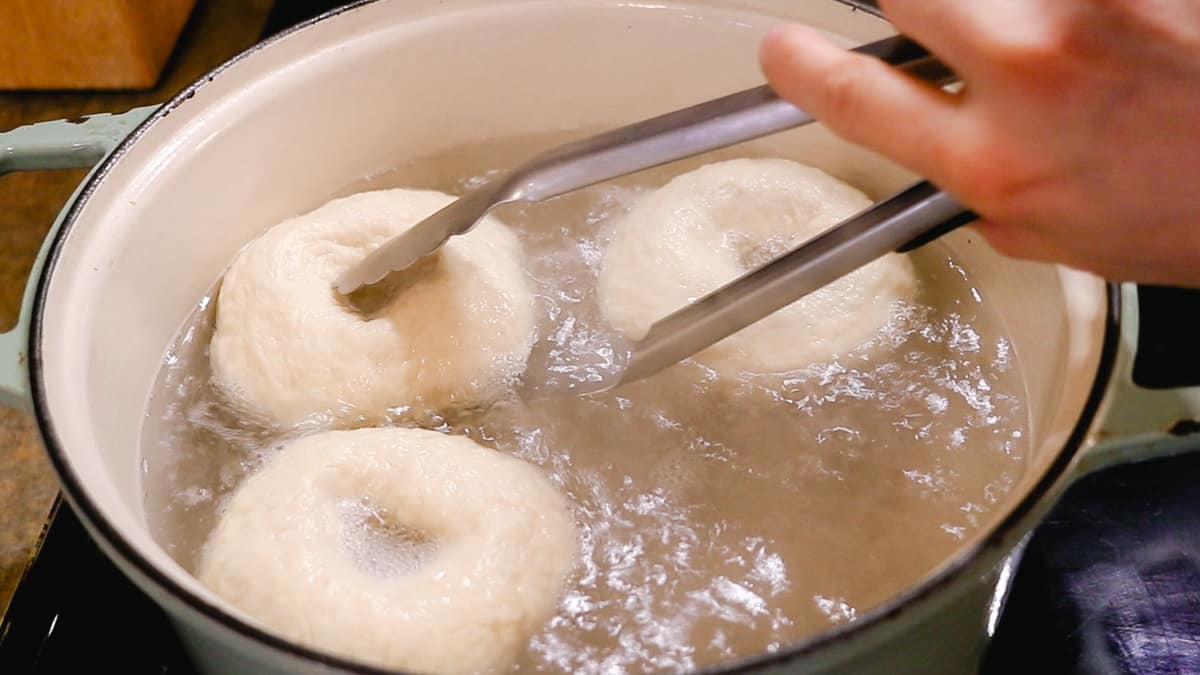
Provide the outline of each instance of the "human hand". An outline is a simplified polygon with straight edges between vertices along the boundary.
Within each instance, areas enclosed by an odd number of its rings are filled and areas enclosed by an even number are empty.
[[[1019,257],[1059,262],[1113,279],[1200,287],[1200,1],[1181,0],[881,0],[881,7],[898,30],[918,41],[959,74],[965,85],[960,93],[947,93],[896,71],[880,61],[837,48],[813,30],[795,25],[775,30],[762,43],[761,62],[768,80],[778,93],[823,121],[835,134],[875,150],[935,182],[982,216],[976,226],[1000,252]]]

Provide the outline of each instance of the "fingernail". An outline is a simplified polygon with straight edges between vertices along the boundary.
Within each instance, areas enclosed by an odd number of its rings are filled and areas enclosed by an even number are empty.
[[[782,39],[788,30],[788,26],[786,24],[782,24],[773,27],[767,32],[764,38],[765,41],[773,41]]]
[[[760,61],[780,54],[780,50],[788,40],[788,35],[791,27],[785,24],[773,27],[765,34],[760,45],[759,55]]]

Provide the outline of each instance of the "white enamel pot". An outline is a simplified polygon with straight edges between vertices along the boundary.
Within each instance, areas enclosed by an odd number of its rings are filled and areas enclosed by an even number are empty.
[[[0,134],[0,172],[100,163],[60,215],[31,277],[19,326],[0,338],[0,389],[5,401],[32,409],[67,499],[107,555],[168,612],[199,666],[212,674],[379,672],[278,639],[205,589],[151,539],[143,511],[138,445],[147,399],[164,351],[185,317],[243,244],[275,222],[318,205],[358,178],[449,146],[552,130],[612,127],[761,83],[755,57],[758,41],[769,27],[787,19],[816,25],[852,45],[894,32],[879,16],[837,0],[707,0],[643,3],[603,0],[376,0],[337,11],[257,46],[222,66],[161,107],[90,118],[79,125],[52,121]],[[1101,465],[1179,451],[1187,442],[1152,433],[1130,436],[1195,410],[1196,391],[1139,392],[1127,384],[1137,296],[1081,272],[1001,258],[968,229],[944,239],[1004,319],[1028,389],[1032,449],[1026,473],[988,524],[918,584],[846,625],[715,670],[790,670],[815,673],[967,673],[975,668],[1007,586],[1007,574],[1023,539],[1073,479]],[[881,197],[915,177],[811,126],[766,140],[770,153],[809,160]]]

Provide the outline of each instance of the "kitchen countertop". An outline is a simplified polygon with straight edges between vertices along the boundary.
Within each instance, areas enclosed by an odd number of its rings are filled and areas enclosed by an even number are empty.
[[[146,92],[0,92],[0,131],[33,122],[104,112],[117,112],[165,100],[181,88],[236,53],[257,41],[274,0],[200,0],[181,36],[158,86]],[[0,616],[4,612],[37,544],[57,495],[57,486],[31,418],[25,413],[0,407]],[[10,328],[16,319],[26,277],[46,231],[86,171],[72,170],[14,174],[0,178],[0,331]]]

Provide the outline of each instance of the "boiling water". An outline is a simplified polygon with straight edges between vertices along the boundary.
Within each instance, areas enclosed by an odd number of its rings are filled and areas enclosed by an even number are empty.
[[[1027,419],[1017,364],[1000,322],[963,268],[936,244],[914,254],[922,285],[916,303],[898,307],[895,318],[870,345],[786,376],[726,380],[689,361],[649,379],[594,398],[498,404],[487,410],[431,422],[444,432],[460,434],[541,467],[573,504],[579,531],[579,558],[556,615],[529,643],[516,670],[608,672],[687,669],[770,650],[858,616],[919,579],[962,544],[1005,496],[1023,468]],[[212,295],[200,302],[166,356],[142,435],[147,514],[156,537],[182,565],[192,570],[221,505],[242,480],[287,442],[289,435],[255,428],[230,411],[211,384],[207,353],[214,317]],[[539,205],[511,207],[499,214],[522,237],[542,319],[532,367],[583,380],[611,363],[610,336],[597,309],[595,285],[611,222],[643,191],[700,162],[642,174]],[[458,193],[547,143],[540,139],[459,149],[350,186],[343,193],[397,186],[425,187]],[[438,545],[364,502],[347,502],[345,545],[367,574],[399,576],[415,568]]]

